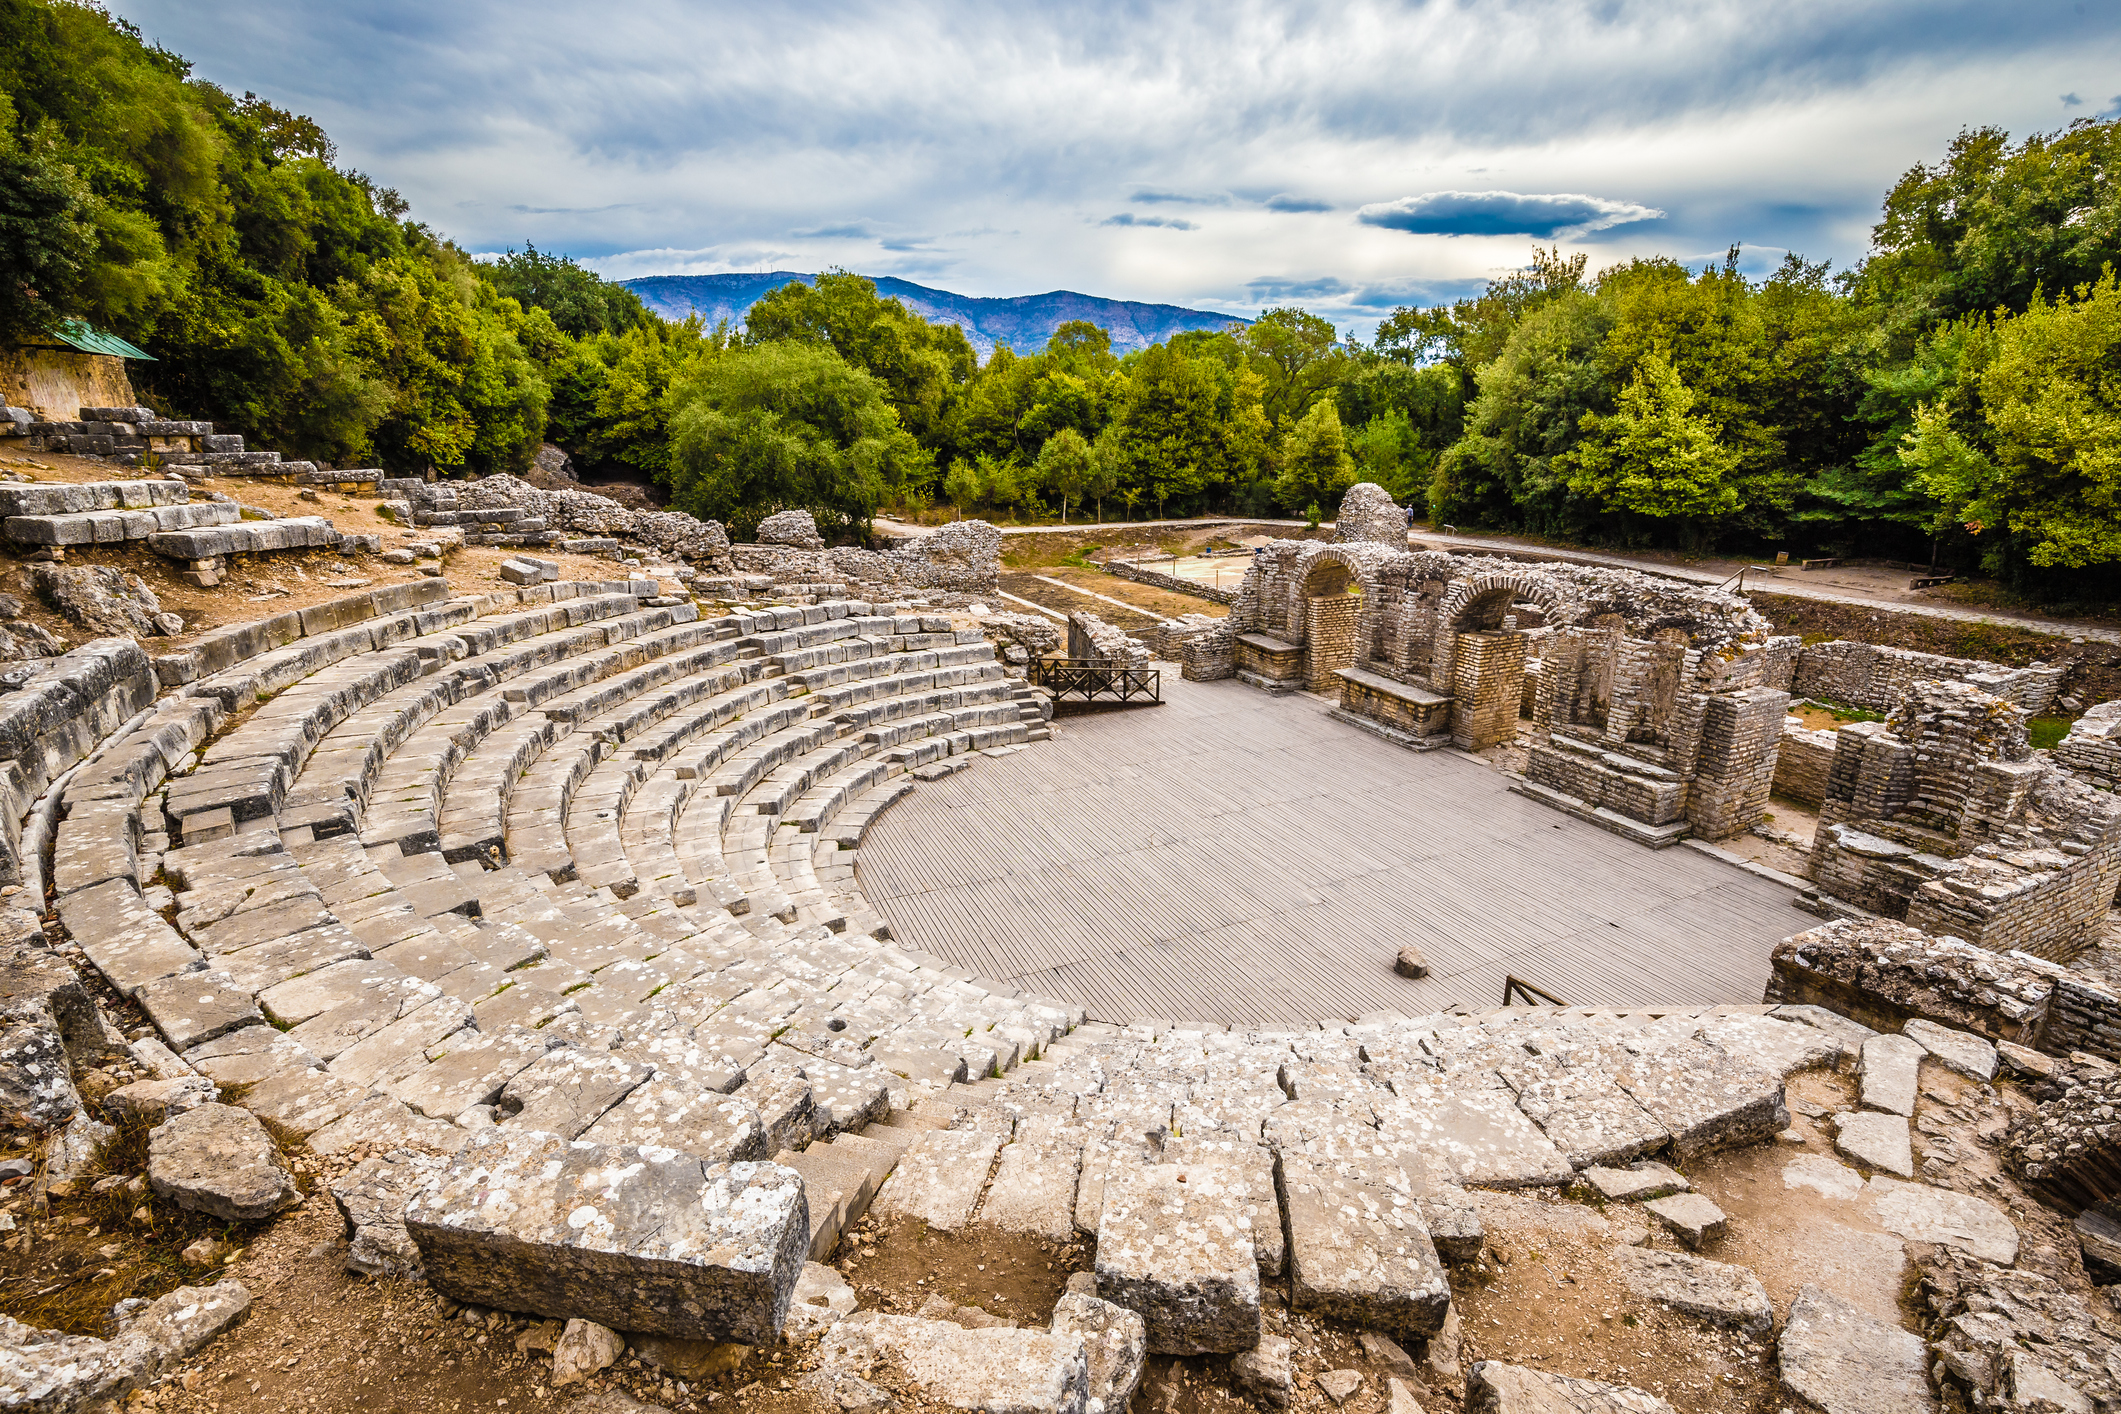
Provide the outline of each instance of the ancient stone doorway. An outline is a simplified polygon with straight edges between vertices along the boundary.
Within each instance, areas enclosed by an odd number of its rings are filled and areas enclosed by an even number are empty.
[[[1354,666],[1357,658],[1363,597],[1361,583],[1344,564],[1334,560],[1320,560],[1307,574],[1303,586],[1307,689],[1315,692],[1337,694],[1341,686],[1336,670]]]

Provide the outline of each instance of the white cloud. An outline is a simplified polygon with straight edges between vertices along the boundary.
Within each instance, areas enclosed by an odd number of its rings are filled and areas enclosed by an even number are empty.
[[[1978,0],[1801,0],[1768,9],[1738,0],[1529,0],[1475,6],[1462,0],[1179,0],[1156,8],[1115,0],[980,7],[967,0],[812,0],[778,8],[665,0],[587,9],[555,0],[273,0],[111,0],[113,9],[196,62],[199,75],[319,118],[350,162],[411,199],[415,213],[474,250],[537,244],[619,275],[845,267],[991,296],[1061,288],[1249,313],[1263,272],[1287,288],[1313,283],[1317,309],[1343,322],[1375,320],[1378,290],[1447,293],[1523,263],[1532,240],[1595,235],[1594,261],[1758,243],[1847,262],[1861,254],[1884,189],[1914,162],[1936,159],[1959,128],[1994,123],[2020,133],[2057,123],[2057,93],[2104,94],[2121,62],[2121,12],[2045,1],[2004,8]],[[1516,234],[1425,234],[1357,221],[1355,210],[1501,186],[1667,214],[1615,223],[1598,207],[1538,238],[1521,209]]]

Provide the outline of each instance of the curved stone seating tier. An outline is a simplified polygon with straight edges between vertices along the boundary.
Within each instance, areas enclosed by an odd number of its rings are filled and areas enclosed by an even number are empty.
[[[712,1161],[771,1158],[803,1176],[813,1257],[867,1209],[949,1230],[977,1221],[1054,1240],[1096,1236],[1100,1285],[1148,1312],[1190,1300],[1161,1251],[1168,1221],[1240,1233],[1219,1255],[1212,1322],[1237,1350],[1257,1339],[1260,1279],[1288,1277],[1297,1306],[1420,1337],[1435,1331],[1450,1293],[1442,1266],[1478,1254],[1481,1221],[1465,1187],[1559,1185],[1585,1165],[1764,1141],[1788,1123],[1781,1084],[1790,1070],[1844,1061],[1841,1035],[1741,1008],[1635,1015],[1546,1009],[1242,1033],[1103,1023],[897,945],[862,898],[854,861],[869,828],[914,785],[1040,736],[985,642],[961,642],[946,622],[837,603],[700,620],[690,605],[643,609],[633,586],[558,584],[482,598],[405,604],[296,639],[171,666],[181,691],[155,703],[145,656],[113,647],[105,676],[135,684],[58,738],[26,784],[87,758],[61,787],[50,882],[61,919],[113,986],[136,998],[177,1058],[324,1155],[404,1146],[451,1155],[483,1130],[673,1148]],[[365,1213],[355,1252],[403,1252],[406,1190]]]

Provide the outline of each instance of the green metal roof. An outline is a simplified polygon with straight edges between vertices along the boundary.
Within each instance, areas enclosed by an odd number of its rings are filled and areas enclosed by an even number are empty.
[[[87,353],[108,355],[135,360],[155,361],[151,355],[114,335],[97,331],[84,321],[74,319],[62,321],[52,332],[53,337],[70,346]]]

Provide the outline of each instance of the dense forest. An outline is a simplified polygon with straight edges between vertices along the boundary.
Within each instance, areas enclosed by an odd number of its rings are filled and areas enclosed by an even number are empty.
[[[1367,343],[1298,308],[1270,309],[1252,326],[1187,333],[1120,358],[1095,326],[1065,325],[1044,349],[979,358],[955,326],[929,324],[844,272],[780,289],[754,307],[742,330],[669,322],[571,260],[534,249],[478,261],[409,214],[397,193],[338,165],[330,138],[312,121],[190,77],[186,62],[88,3],[0,0],[0,339],[81,317],[153,352],[133,373],[146,399],[171,415],[208,417],[294,455],[446,474],[523,469],[545,439],[571,452],[587,479],[652,478],[676,505],[746,532],[775,508],[806,505],[840,539],[860,538],[877,510],[934,507],[1014,519],[1235,511],[1326,517],[1355,480],[1374,480],[1436,520],[1614,545],[1886,555],[1981,569],[2047,601],[2114,600],[2121,549],[2120,122],[2088,122],[2014,143],[1998,129],[1967,130],[1887,192],[1866,260],[1838,273],[1794,255],[1764,281],[1740,274],[1737,254],[1702,268],[1642,258],[1592,272],[1584,255],[1550,250],[1458,304],[1397,310]]]

